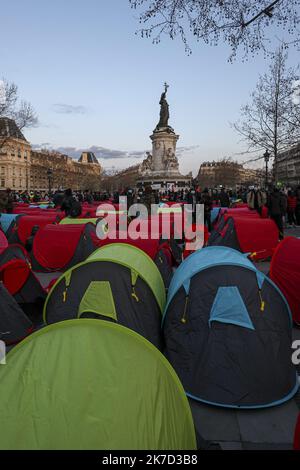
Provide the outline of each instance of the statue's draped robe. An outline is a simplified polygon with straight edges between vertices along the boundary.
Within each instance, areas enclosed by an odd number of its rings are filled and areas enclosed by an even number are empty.
[[[164,93],[161,95],[160,104],[161,107],[160,112],[160,120],[157,126],[157,128],[167,127],[168,126],[169,114],[169,106],[166,99],[166,93]]]

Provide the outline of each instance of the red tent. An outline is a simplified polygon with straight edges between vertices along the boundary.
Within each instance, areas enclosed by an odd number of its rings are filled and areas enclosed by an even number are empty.
[[[33,226],[38,226],[39,228],[43,227],[48,224],[52,223],[56,223],[58,220],[56,213],[46,214],[40,215],[41,214],[33,215],[25,215],[19,218],[16,223],[10,235],[9,240],[10,243],[20,243],[25,245],[27,240],[30,236],[32,232]]]
[[[251,253],[252,259],[259,260],[268,258],[272,256],[278,244],[279,233],[276,225],[272,219],[263,219],[259,217],[232,217],[227,214],[225,214],[212,232],[208,243],[210,246],[215,245],[225,246],[233,248],[245,253]]]
[[[45,292],[40,283],[32,271],[30,261],[26,251],[21,245],[9,245],[7,249],[0,254],[0,278],[8,291],[18,302],[24,304],[29,303],[33,303],[38,299],[43,299],[45,296]]]
[[[34,238],[32,251],[31,255],[33,270],[39,272],[43,272],[64,271],[74,265],[85,260],[96,248],[96,239],[95,226],[91,223],[83,225],[46,225],[37,232]]]
[[[6,236],[2,230],[0,230],[0,253],[2,253],[8,246],[8,242]]]
[[[270,276],[271,278],[284,294],[288,302],[291,309],[294,321],[300,323],[300,239],[293,237],[286,237],[278,246],[275,252],[271,263],[270,272]]]

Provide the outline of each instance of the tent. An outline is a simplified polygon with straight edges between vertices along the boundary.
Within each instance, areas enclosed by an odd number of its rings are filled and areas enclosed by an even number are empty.
[[[172,268],[175,263],[174,256],[171,247],[172,243],[169,241],[164,241],[160,239],[145,238],[131,239],[127,233],[118,232],[115,233],[116,237],[109,237],[103,240],[99,239],[97,243],[99,247],[114,243],[123,243],[135,246],[146,253],[154,261],[158,268],[160,272],[164,282],[165,286],[168,287],[172,278],[173,270]]]
[[[18,345],[7,355],[5,367],[0,367],[0,425],[3,430],[0,442],[0,449],[11,450],[146,450],[196,450],[195,432],[190,408],[181,384],[173,369],[160,352],[141,336],[124,327],[104,321],[82,319],[59,323],[45,328],[33,334]]]
[[[40,229],[36,234],[33,241],[33,246],[31,256],[33,270],[39,272],[53,272],[58,271],[62,272],[83,261],[96,249],[96,237],[95,226],[91,223],[83,225],[47,225]]]
[[[8,246],[8,242],[6,237],[3,231],[0,228],[0,253],[2,253]]]
[[[21,214],[11,214],[1,213],[0,220],[0,222],[1,228],[6,235],[8,238],[9,236],[11,231],[16,222],[21,216]]]
[[[226,247],[207,247],[192,254],[179,267],[173,277],[168,293],[167,304],[163,320],[163,331],[166,347],[166,355],[178,374],[189,397],[207,403],[220,406],[238,408],[256,408],[267,407],[283,403],[292,397],[298,389],[298,384],[296,371],[291,361],[292,325],[289,307],[281,292],[271,280],[262,273],[243,255],[237,251]]]
[[[273,256],[270,268],[270,277],[281,290],[285,296],[289,304],[295,322],[300,323],[300,239],[293,237],[286,237],[278,246]]]
[[[6,345],[9,345],[18,342],[32,332],[33,326],[31,322],[19,306],[16,301],[9,293],[3,284],[4,283],[0,283],[0,340],[5,342]]]
[[[142,251],[135,247],[125,244],[107,245],[93,253],[89,259],[65,272],[58,280],[49,293],[44,306],[44,321],[49,324],[78,317],[90,317],[110,320],[131,328],[145,337],[159,348],[161,348],[161,317],[165,304],[165,289],[162,278],[154,262]]]
[[[62,219],[61,219],[59,223],[61,225],[83,225],[89,223],[96,225],[98,218],[76,218],[66,217]]]
[[[208,241],[208,246],[223,246],[232,248],[240,251],[243,253],[250,253],[252,258],[256,260],[260,260],[268,258],[272,256],[278,244],[279,235],[277,227],[273,220],[270,219],[238,217],[232,217],[225,214],[212,232]]]
[[[19,245],[9,245],[7,249],[0,254],[0,279],[8,291],[15,299],[20,304],[34,304],[44,300],[46,296],[46,291],[43,289],[35,275],[32,271],[30,261],[24,248]]]
[[[48,224],[53,224],[58,221],[56,213],[48,214],[43,215],[25,215],[19,218],[12,231],[9,237],[9,243],[20,243],[23,245],[25,245],[28,238],[31,236],[33,227],[37,226],[37,227],[41,228]]]

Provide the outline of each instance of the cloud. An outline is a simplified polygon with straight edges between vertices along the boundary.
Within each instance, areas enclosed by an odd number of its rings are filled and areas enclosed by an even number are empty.
[[[82,152],[93,152],[98,159],[102,159],[107,160],[114,159],[118,160],[125,159],[132,159],[141,160],[146,158],[146,150],[137,150],[129,151],[110,149],[103,147],[94,145],[87,148],[79,148],[68,146],[52,147],[50,143],[42,143],[44,144],[36,145],[31,146],[35,149],[47,148],[47,150],[53,150],[72,157],[73,158],[78,160]],[[179,158],[188,152],[198,148],[198,146],[193,146],[189,147],[179,147],[177,150],[177,155]]]
[[[141,159],[145,157],[146,151],[129,151],[110,149],[104,147],[98,146],[93,145],[88,148],[80,148],[64,146],[56,147],[52,147],[50,143],[44,143],[37,145],[32,145],[33,149],[40,150],[46,148],[49,150],[53,150],[70,156],[75,159],[78,159],[81,155],[82,152],[93,152],[98,159],[121,159],[132,158]]]
[[[54,112],[61,114],[85,114],[87,113],[87,109],[85,106],[79,105],[73,105],[62,103],[56,103],[58,104],[54,104],[53,107]]]

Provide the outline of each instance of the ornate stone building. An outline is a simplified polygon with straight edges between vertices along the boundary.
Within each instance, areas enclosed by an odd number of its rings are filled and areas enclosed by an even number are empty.
[[[13,120],[6,118],[0,118],[0,189],[10,188],[13,190],[32,190],[47,191],[50,185],[52,190],[63,189],[70,187],[74,190],[99,190],[102,170],[100,165],[94,154],[90,152],[84,152],[77,162],[69,156],[57,152],[53,152],[45,150],[37,151],[32,150],[31,146]]]
[[[257,184],[262,185],[264,181],[264,175],[261,169],[259,170],[244,168],[242,164],[229,160],[224,159],[220,161],[205,162],[201,164],[196,180],[201,187],[215,187],[219,185],[223,185],[227,187],[235,188],[236,186]]]
[[[293,186],[300,185],[300,143],[299,143],[288,150],[279,154],[278,154],[274,168],[275,177],[276,181],[281,182],[285,184]]]

